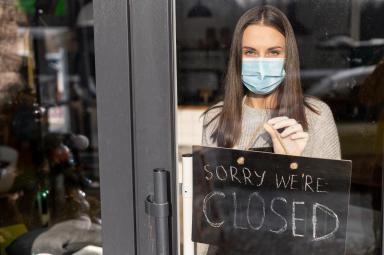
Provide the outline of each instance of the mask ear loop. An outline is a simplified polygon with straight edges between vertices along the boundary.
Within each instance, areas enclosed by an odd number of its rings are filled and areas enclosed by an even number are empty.
[[[249,150],[253,143],[256,137],[263,126],[264,124],[269,125],[268,123],[264,122],[262,122],[257,128],[252,137],[245,150]],[[281,138],[279,133],[273,128],[272,127],[273,133],[274,131],[277,138],[278,138],[279,142],[282,146],[284,150],[285,154],[289,154],[287,149],[284,143]]]

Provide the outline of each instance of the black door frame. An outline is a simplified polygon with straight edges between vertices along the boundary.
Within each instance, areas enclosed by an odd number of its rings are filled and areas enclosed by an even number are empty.
[[[175,117],[176,104],[174,72],[175,68],[174,53],[174,0],[94,0],[95,39],[99,146],[103,232],[103,246],[104,254],[156,254],[156,240],[154,222],[144,211],[144,202],[147,195],[153,192],[152,169],[157,168],[164,168],[170,171],[170,197],[172,204],[170,237],[172,254],[177,254],[178,247],[177,216]]]

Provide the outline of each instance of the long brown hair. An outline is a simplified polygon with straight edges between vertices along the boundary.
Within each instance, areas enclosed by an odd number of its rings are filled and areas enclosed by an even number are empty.
[[[219,118],[218,125],[211,135],[211,139],[221,147],[226,147],[230,148],[234,146],[240,137],[241,133],[242,117],[242,102],[244,95],[244,91],[241,74],[242,62],[242,39],[244,30],[250,25],[255,25],[259,24],[272,27],[285,36],[286,48],[286,57],[285,66],[286,76],[284,80],[277,90],[277,106],[273,116],[287,116],[294,119],[303,126],[304,131],[309,130],[304,108],[306,106],[316,113],[316,110],[305,102],[301,87],[299,59],[296,41],[293,30],[286,16],[277,8],[270,6],[263,6],[261,7],[254,7],[243,14],[237,23],[232,40],[229,62],[225,79],[225,89],[223,105],[210,107],[204,114],[214,108],[221,107],[221,111],[207,123],[205,127],[209,125],[214,119]]]

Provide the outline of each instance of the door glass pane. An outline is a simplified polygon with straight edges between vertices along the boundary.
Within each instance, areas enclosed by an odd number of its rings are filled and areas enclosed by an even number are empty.
[[[0,188],[0,254],[102,254],[100,200],[95,82],[92,2],[88,0],[74,1],[59,0],[51,1],[1,0],[0,5]]]
[[[304,149],[295,154],[305,157],[313,164],[313,158],[350,160],[352,164],[351,177],[346,170],[342,176],[351,186],[335,193],[330,191],[326,199],[330,204],[340,201],[324,214],[332,218],[332,212],[344,209],[345,219],[326,220],[327,224],[314,226],[315,213],[318,207],[305,203],[302,208],[307,208],[303,215],[292,215],[292,211],[300,207],[300,201],[293,200],[280,203],[289,213],[280,217],[270,209],[274,193],[261,188],[251,187],[238,187],[241,192],[258,192],[265,203],[265,212],[260,204],[251,206],[254,213],[266,216],[264,224],[246,217],[248,198],[237,198],[224,192],[227,186],[235,186],[247,180],[237,180],[229,165],[222,168],[204,168],[206,178],[224,180],[220,187],[209,182],[214,188],[205,188],[202,181],[193,183],[193,201],[197,200],[197,189],[222,191],[226,198],[215,192],[215,198],[208,197],[213,202],[205,208],[212,217],[207,217],[202,207],[193,207],[193,215],[182,206],[189,198],[181,193],[179,198],[181,254],[192,237],[195,241],[203,235],[205,244],[193,244],[199,254],[226,254],[259,254],[245,245],[239,247],[236,242],[257,244],[264,254],[279,250],[275,246],[286,247],[285,253],[305,253],[306,249],[300,247],[316,247],[323,252],[333,254],[332,245],[338,246],[345,242],[346,254],[380,254],[382,184],[381,173],[383,168],[384,68],[384,35],[382,14],[384,10],[384,2],[375,0],[316,1],[235,0],[231,1],[205,0],[199,1],[176,0],[177,88],[178,107],[177,116],[177,133],[180,176],[182,172],[182,155],[192,153],[192,145],[223,147],[244,150],[249,146],[254,149],[289,154],[289,148],[278,148],[277,143],[286,142],[285,147],[295,148],[284,136],[295,134],[303,139]],[[280,30],[282,17],[262,16],[265,23],[261,23],[256,10],[241,19],[236,31],[236,24],[247,10],[265,5],[276,7],[289,19],[297,44],[300,70],[294,68],[294,43],[288,30]],[[276,116],[287,116],[294,121],[275,120],[277,133],[261,124]],[[330,246],[322,250],[322,243],[314,241],[322,230],[325,237],[333,228],[336,232],[325,238]],[[274,243],[272,232],[279,229],[282,235],[275,233],[277,239],[291,243],[290,247]],[[302,98],[297,90],[288,90],[289,84],[301,82]],[[324,160],[315,167],[320,174],[330,161]],[[310,186],[309,182],[298,182],[304,190]],[[252,231],[264,237],[262,242],[253,236]],[[307,193],[306,198],[313,202],[316,195]],[[233,203],[238,203],[237,216],[233,211]],[[223,154],[214,155],[212,161],[218,161]],[[268,227],[268,214],[274,216],[270,223],[272,227]],[[216,225],[209,224],[209,219],[216,219]],[[303,109],[303,116],[293,112]],[[266,155],[260,162],[269,162]],[[268,194],[269,200],[263,197],[263,191]],[[287,190],[281,196],[291,196]],[[230,234],[238,233],[238,240]],[[204,162],[210,162],[207,154]],[[182,182],[188,182],[184,174]],[[262,201],[257,196],[253,201]],[[220,229],[218,234],[211,229]],[[204,231],[214,234],[200,234]],[[230,237],[236,240],[232,245]],[[295,101],[288,96],[296,97]]]

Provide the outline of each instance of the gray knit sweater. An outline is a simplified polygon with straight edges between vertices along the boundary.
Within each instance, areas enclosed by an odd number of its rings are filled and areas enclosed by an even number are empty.
[[[336,125],[330,108],[322,101],[312,98],[308,98],[307,102],[320,112],[319,114],[315,113],[306,107],[305,112],[308,123],[308,129],[309,139],[302,155],[306,157],[311,157],[331,159],[341,159],[340,146]],[[261,123],[270,119],[274,110],[268,109],[256,109],[246,105],[244,99],[242,109],[243,113],[242,124],[242,130],[240,138],[234,148],[235,149],[245,149],[257,128]],[[270,136],[264,129],[262,129],[252,144],[251,148],[266,147],[272,147],[272,142]],[[210,137],[212,133],[215,129],[218,123],[218,117],[207,128],[203,128],[202,145],[207,146],[217,146],[217,144],[212,141]],[[203,121],[204,125],[210,121],[221,109],[220,107],[211,110],[206,114]],[[221,101],[218,105],[222,104]]]
[[[303,156],[330,159],[341,159],[340,145],[336,125],[330,108],[322,101],[312,98],[308,98],[307,102],[320,112],[318,114],[306,108],[305,111],[308,123],[308,129],[309,139],[302,155]],[[243,112],[241,137],[234,147],[236,149],[245,149],[257,128],[261,123],[270,119],[273,112],[269,109],[256,109],[246,105],[244,99],[242,109]],[[251,148],[266,147],[272,147],[272,142],[268,133],[263,128],[259,133],[251,147]],[[212,141],[210,137],[216,127],[218,122],[218,117],[208,127],[203,128],[202,141],[202,145],[207,146],[217,146],[217,144]],[[204,127],[212,118],[218,114],[221,109],[220,107],[211,110],[204,116]],[[210,245],[199,243],[197,243],[196,255],[206,255]],[[216,105],[222,105],[222,101]]]

